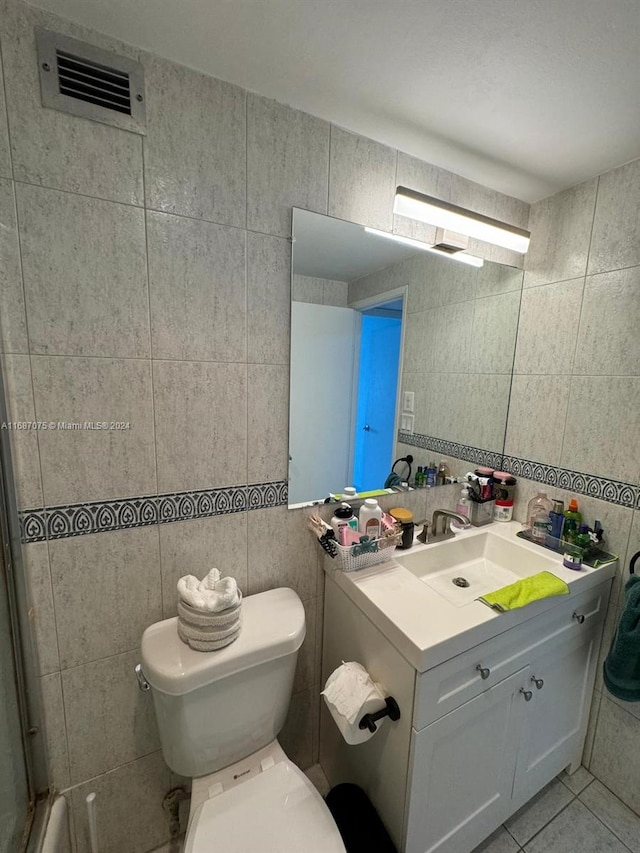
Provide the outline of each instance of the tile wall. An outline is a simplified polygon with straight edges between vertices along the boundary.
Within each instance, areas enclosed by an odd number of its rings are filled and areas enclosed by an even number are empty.
[[[505,449],[507,456],[523,458],[613,481],[609,490],[593,481],[592,495],[579,495],[580,508],[588,521],[601,520],[608,535],[608,549],[620,556],[620,567],[610,604],[601,658],[605,656],[622,606],[629,559],[640,547],[640,281],[640,161],[635,161],[535,204],[531,208],[532,247],[526,258],[522,304]],[[614,699],[604,688],[599,668],[584,761],[594,775],[630,807],[640,814],[640,707]],[[522,520],[525,506],[540,484],[521,479],[517,517]],[[550,485],[546,491],[567,501],[573,492]],[[560,482],[551,469],[548,476],[538,467],[538,481]]]
[[[74,819],[74,845],[78,853],[89,849],[83,797],[96,790],[102,853],[145,853],[168,839],[168,819],[161,807],[162,796],[175,781],[162,761],[150,699],[138,691],[133,677],[141,632],[148,624],[175,613],[175,580],[186,571],[201,575],[213,565],[236,577],[246,595],[284,584],[295,588],[304,603],[308,625],[282,745],[303,769],[316,761],[323,589],[318,550],[305,529],[303,515],[286,510],[291,207],[295,206],[406,234],[417,226],[391,215],[395,183],[403,183],[525,226],[529,206],[288,107],[113,41],[13,0],[0,0],[0,171],[1,325],[4,375],[11,422],[114,422],[130,426],[115,430],[59,429],[11,431],[18,506],[34,522],[23,551],[31,589],[52,785],[68,794]],[[144,137],[40,107],[33,26],[44,26],[142,60],[146,75],[147,133]],[[479,244],[474,252],[502,260],[504,253]],[[426,498],[419,495],[416,513],[426,514]]]
[[[144,853],[166,840],[169,824],[159,802],[173,780],[160,755],[152,708],[131,679],[144,626],[175,611],[175,580],[185,571],[202,573],[215,563],[249,594],[280,585],[293,586],[304,601],[308,627],[282,745],[303,768],[316,760],[323,582],[318,555],[299,514],[281,506],[286,482],[289,325],[290,209],[295,206],[428,240],[427,227],[391,215],[394,185],[401,183],[526,227],[529,206],[298,111],[91,33],[12,0],[0,0],[0,180],[2,348],[10,418],[15,421],[111,421],[131,424],[125,430],[27,430],[11,433],[19,508],[44,513],[45,536],[23,547],[32,593],[53,785],[67,792],[74,811],[76,851],[88,850],[82,798],[91,790],[98,792],[103,853]],[[527,259],[506,450],[509,456],[629,483],[637,500],[640,471],[638,328],[640,324],[640,162],[635,162],[532,206],[532,248]],[[40,107],[33,33],[37,23],[143,60],[146,77],[148,124],[145,138]],[[585,759],[592,772],[632,808],[640,812],[640,758],[631,746],[640,736],[640,715],[635,706],[614,701],[598,681]],[[600,518],[623,562],[640,547],[640,509],[591,497],[580,498],[587,519]],[[48,521],[61,506],[77,518],[80,505],[95,519],[104,504],[122,508],[141,498],[150,498],[157,514],[95,527],[89,522],[59,537]],[[161,515],[165,495],[172,505],[211,492],[218,496],[208,510]],[[622,598],[622,567],[606,626],[610,637]],[[492,260],[514,262],[503,251],[478,244],[472,251]],[[520,478],[520,511],[537,486]],[[416,513],[429,510],[423,495],[414,497]],[[260,494],[255,503],[247,500],[251,486]]]

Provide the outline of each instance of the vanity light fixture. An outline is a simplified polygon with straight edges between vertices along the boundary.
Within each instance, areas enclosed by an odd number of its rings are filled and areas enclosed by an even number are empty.
[[[527,253],[531,232],[413,190],[400,186],[396,190],[394,206],[394,213],[509,249],[522,254]]]
[[[484,262],[482,258],[473,255],[469,255],[462,252],[450,253],[439,249],[425,242],[375,229],[368,227],[364,227],[365,232],[391,240],[424,251],[432,253],[449,260],[454,260],[475,267],[482,267]]]

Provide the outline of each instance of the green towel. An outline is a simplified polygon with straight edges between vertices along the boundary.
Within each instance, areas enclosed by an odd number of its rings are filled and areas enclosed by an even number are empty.
[[[478,600],[501,612],[505,612],[523,607],[535,601],[555,596],[569,594],[569,588],[566,583],[549,572],[543,571],[480,597]]]
[[[617,629],[613,637],[609,653],[603,665],[603,676],[605,684],[611,694],[627,702],[640,702],[640,576],[633,575],[628,581],[625,587],[625,602]]]

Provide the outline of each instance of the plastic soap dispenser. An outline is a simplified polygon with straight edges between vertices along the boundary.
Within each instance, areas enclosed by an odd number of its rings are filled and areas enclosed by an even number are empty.
[[[354,530],[358,530],[358,520],[353,514],[351,506],[347,503],[343,503],[336,508],[330,522],[337,539],[340,544],[345,544],[343,529],[350,528]]]
[[[553,505],[546,492],[541,491],[528,503],[527,520],[527,526],[531,529],[533,540],[540,542],[545,542],[550,530],[550,520],[549,515],[553,508]]]
[[[470,487],[467,485],[463,485],[460,496],[456,505],[456,512],[460,515],[464,516],[470,520],[472,501],[470,497]],[[462,525],[452,519],[451,526],[457,529],[464,529]]]

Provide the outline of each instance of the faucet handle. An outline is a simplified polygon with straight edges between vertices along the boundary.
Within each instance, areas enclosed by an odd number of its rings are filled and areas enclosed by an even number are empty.
[[[429,527],[429,523],[426,519],[419,521],[415,522],[415,525],[418,526],[422,525],[423,527],[422,531],[417,535],[417,539],[424,544],[428,544],[429,532],[428,534]]]

